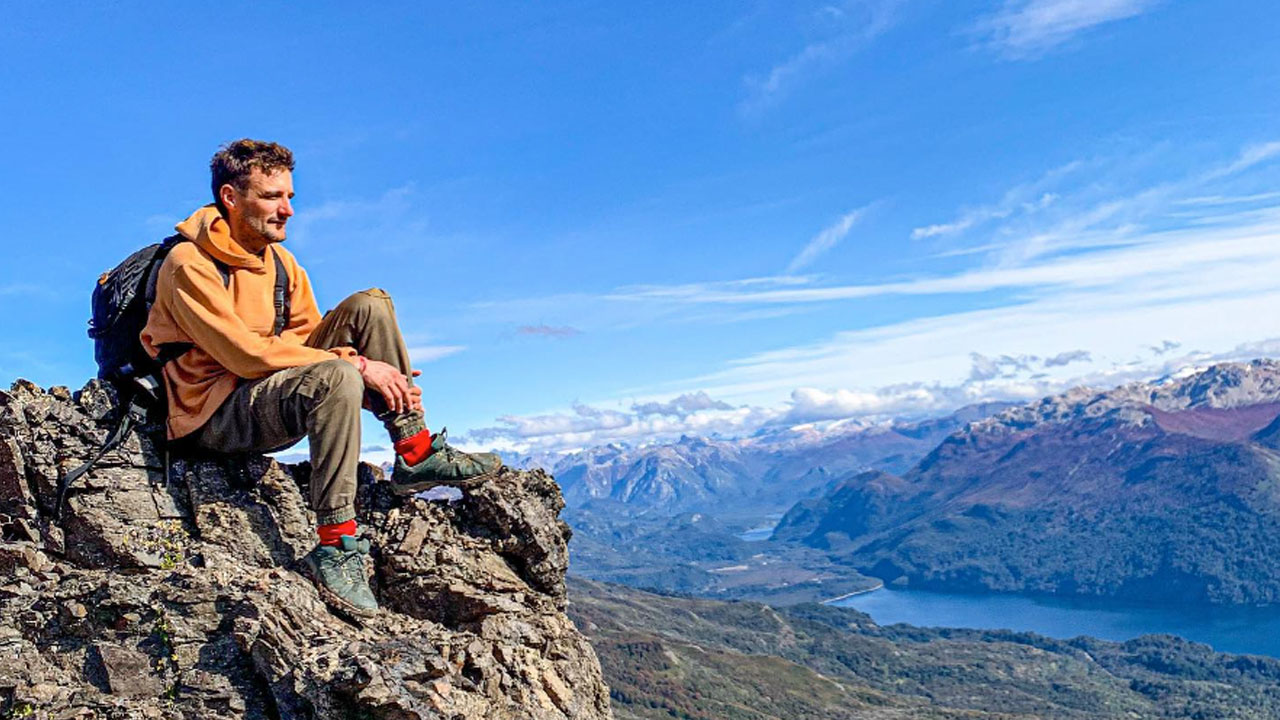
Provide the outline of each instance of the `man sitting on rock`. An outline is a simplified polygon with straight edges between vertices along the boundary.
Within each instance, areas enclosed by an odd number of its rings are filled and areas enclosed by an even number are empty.
[[[150,354],[157,357],[164,347],[192,347],[163,367],[168,401],[167,437],[190,447],[227,453],[270,452],[308,438],[311,457],[310,504],[317,517],[319,542],[301,563],[328,604],[363,617],[375,613],[378,607],[367,583],[363,558],[369,546],[356,540],[355,505],[362,405],[374,412],[389,432],[396,454],[391,481],[395,492],[408,495],[437,485],[471,486],[494,475],[502,464],[495,454],[463,454],[445,443],[444,433],[431,435],[425,426],[420,394],[389,295],[378,288],[357,292],[321,318],[307,274],[283,246],[291,208],[293,154],[280,144],[243,139],[224,146],[211,160],[214,204],[200,208],[176,228],[188,241],[175,244],[158,273],[155,301],[140,339]],[[277,267],[286,273],[289,313],[282,327],[275,327],[279,298],[275,297]]]

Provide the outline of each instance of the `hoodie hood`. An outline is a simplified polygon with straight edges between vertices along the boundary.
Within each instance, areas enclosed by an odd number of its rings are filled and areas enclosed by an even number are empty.
[[[264,257],[251,253],[242,246],[231,236],[229,225],[214,205],[210,204],[200,208],[188,218],[175,226],[176,230],[220,262],[230,267],[247,269],[257,272],[265,271],[266,266]]]

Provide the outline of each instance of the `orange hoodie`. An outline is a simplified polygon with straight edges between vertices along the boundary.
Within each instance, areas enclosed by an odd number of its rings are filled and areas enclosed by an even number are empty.
[[[140,337],[145,349],[154,357],[160,346],[170,342],[192,343],[196,346],[163,368],[168,398],[168,435],[171,440],[187,435],[202,426],[229,396],[241,379],[261,378],[282,369],[312,364],[339,357],[350,358],[356,354],[353,348],[313,349],[303,344],[321,318],[308,278],[291,253],[276,243],[261,256],[248,252],[230,236],[229,226],[212,204],[201,208],[175,228],[190,241],[177,244],[169,253],[157,276],[156,299]],[[274,260],[265,253],[277,252],[289,277],[291,315],[280,337],[270,335],[275,314],[273,300],[276,270]],[[214,257],[230,269],[230,283],[225,287]]]

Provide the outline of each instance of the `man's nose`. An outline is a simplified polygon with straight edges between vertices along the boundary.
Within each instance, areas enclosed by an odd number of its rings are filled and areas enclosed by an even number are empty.
[[[283,200],[279,210],[280,215],[286,218],[291,217],[294,213],[290,200],[286,198]]]

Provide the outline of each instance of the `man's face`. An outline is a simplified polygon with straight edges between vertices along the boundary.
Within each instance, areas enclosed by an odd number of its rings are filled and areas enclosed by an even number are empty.
[[[294,196],[291,172],[287,170],[279,170],[266,174],[255,167],[251,172],[246,189],[242,192],[231,186],[224,186],[224,192],[229,188],[231,195],[223,197],[233,238],[250,249],[272,243],[285,241],[286,235],[286,225],[293,212],[290,200]]]

